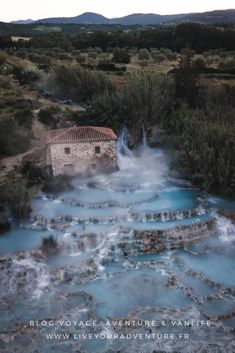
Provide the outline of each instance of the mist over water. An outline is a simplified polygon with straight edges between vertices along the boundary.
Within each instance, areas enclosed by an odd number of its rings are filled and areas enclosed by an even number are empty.
[[[133,151],[128,148],[128,134],[124,128],[117,143],[117,159],[119,170],[112,174],[73,179],[74,190],[51,195],[41,194],[32,203],[32,218],[14,227],[10,233],[0,237],[0,271],[1,304],[0,309],[0,327],[2,332],[17,332],[4,345],[5,353],[12,352],[19,348],[19,352],[31,353],[41,346],[41,353],[77,351],[105,353],[118,351],[131,353],[160,351],[190,353],[196,345],[198,352],[219,353],[219,347],[225,347],[225,352],[233,352],[232,331],[235,323],[232,314],[234,310],[235,269],[234,265],[235,245],[235,225],[226,218],[218,215],[217,210],[221,208],[235,208],[235,204],[202,193],[182,180],[174,180],[171,176],[169,156],[165,150],[149,148],[143,129],[143,143]],[[62,330],[56,327],[30,331],[34,335],[25,333],[25,320],[68,319],[80,320],[97,319],[102,323],[98,329],[70,327],[67,331],[71,333],[115,333],[114,328],[104,327],[104,321],[110,317],[117,320],[123,318],[143,320],[202,320],[209,317],[214,324],[208,328],[167,327],[167,331],[175,334],[189,332],[190,340],[90,340],[76,341],[72,339],[48,341],[44,333],[58,333]],[[58,242],[59,252],[44,258],[38,250],[44,237],[52,234]],[[166,246],[161,252],[147,247],[150,233],[155,233],[157,239],[164,235]],[[170,241],[189,237],[195,233],[199,238],[194,242],[187,242],[181,247],[170,247]],[[146,333],[145,328],[130,329],[129,333]],[[166,332],[166,328],[158,327],[151,330],[160,334]]]
[[[137,184],[139,190],[154,190],[162,188],[166,183],[169,173],[169,161],[166,155],[162,150],[158,149],[154,149],[149,147],[147,141],[146,133],[143,128],[143,142],[136,150],[132,151],[128,148],[128,133],[126,129],[123,129],[122,133],[121,133],[117,143],[117,157],[118,165],[120,169],[120,183],[126,179],[132,179],[133,184]]]

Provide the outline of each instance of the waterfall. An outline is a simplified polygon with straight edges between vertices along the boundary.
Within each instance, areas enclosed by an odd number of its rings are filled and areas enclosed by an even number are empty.
[[[231,242],[235,240],[235,226],[228,218],[216,215],[216,223],[217,229],[219,233],[220,239],[226,242]]]
[[[143,138],[142,142],[143,148],[144,148],[148,147],[148,143],[147,138],[146,131],[144,127],[144,125],[142,125],[142,140]]]
[[[49,270],[48,266],[44,263],[35,261],[32,257],[25,257],[27,258],[19,259],[15,258],[2,261],[1,275],[0,288],[1,295],[10,295],[8,294],[16,295],[21,294],[29,296],[33,298],[39,297],[43,294],[46,289],[50,284],[50,279]]]
[[[118,155],[121,154],[123,154],[131,157],[134,155],[128,147],[128,130],[124,127],[122,130],[118,139],[117,146],[117,151]]]
[[[132,176],[132,183],[140,185],[146,190],[154,188],[158,185],[160,187],[165,183],[169,174],[169,162],[167,157],[163,151],[159,149],[152,149],[148,147],[146,133],[143,126],[143,144],[136,150],[132,152],[128,147],[128,132],[125,127],[121,132],[117,144],[117,162],[122,176],[126,179],[128,173],[128,177],[131,178]]]
[[[117,153],[121,153],[128,156],[133,157],[133,154],[131,150],[129,149],[128,144],[128,131],[126,127],[124,127],[121,132],[118,139],[117,146]],[[146,131],[144,125],[142,125],[142,143],[141,147],[146,148],[148,147],[148,144]]]

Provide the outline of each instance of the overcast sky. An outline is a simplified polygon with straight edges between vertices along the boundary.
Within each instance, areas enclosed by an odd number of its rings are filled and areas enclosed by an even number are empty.
[[[170,14],[208,11],[218,9],[224,9],[235,8],[235,0],[175,0],[95,0],[15,0],[2,0],[0,15],[0,20],[6,22],[21,19],[37,19],[51,17],[69,17],[78,15],[84,12],[94,12],[99,13],[107,17],[118,17],[133,13],[147,13]]]

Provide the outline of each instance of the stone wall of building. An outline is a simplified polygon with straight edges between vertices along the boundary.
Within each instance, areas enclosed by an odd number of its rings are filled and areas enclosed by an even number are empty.
[[[50,161],[54,175],[66,174],[75,175],[99,171],[108,171],[116,168],[116,144],[114,140],[112,141],[82,142],[76,143],[64,143],[52,144],[48,145],[48,153],[47,158],[48,162]],[[100,149],[100,152],[96,151]]]

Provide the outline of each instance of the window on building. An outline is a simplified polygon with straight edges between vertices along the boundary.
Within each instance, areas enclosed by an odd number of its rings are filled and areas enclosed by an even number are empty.
[[[100,154],[100,146],[95,146],[95,154]]]
[[[70,148],[69,147],[65,147],[64,151],[66,155],[67,154],[70,154]]]

